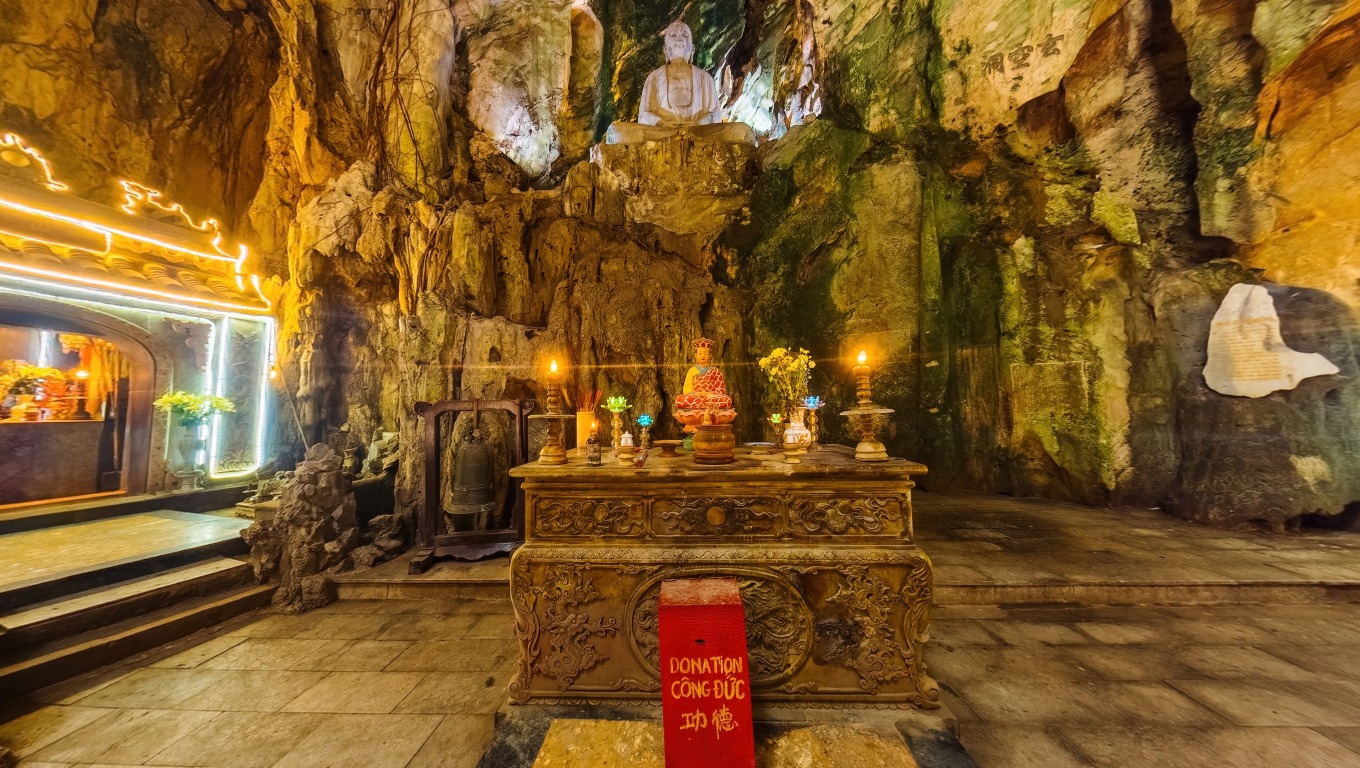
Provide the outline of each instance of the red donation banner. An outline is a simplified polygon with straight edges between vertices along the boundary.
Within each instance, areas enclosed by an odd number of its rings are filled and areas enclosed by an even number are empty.
[[[660,592],[659,619],[665,762],[666,768],[754,768],[754,740],[744,613],[737,581],[730,578],[696,578],[664,581]]]

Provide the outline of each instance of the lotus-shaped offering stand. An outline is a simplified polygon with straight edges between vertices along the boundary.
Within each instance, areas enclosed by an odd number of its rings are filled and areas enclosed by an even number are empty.
[[[620,451],[623,432],[623,423],[621,414],[632,407],[624,396],[614,396],[606,399],[605,409],[612,413],[612,441],[611,446],[616,458]]]
[[[729,425],[734,422],[737,415],[735,410],[716,410],[712,411],[677,411],[675,415],[678,422],[685,426],[685,432],[690,433],[694,432],[697,427],[707,422],[712,424],[723,425]]]
[[[655,422],[650,414],[644,414],[638,417],[636,421],[640,429],[639,440],[639,449],[643,452],[650,450],[650,428]]]

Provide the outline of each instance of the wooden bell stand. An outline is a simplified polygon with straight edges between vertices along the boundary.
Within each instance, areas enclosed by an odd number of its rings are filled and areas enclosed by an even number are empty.
[[[524,540],[524,498],[520,480],[512,478],[504,502],[511,511],[511,527],[497,530],[444,533],[441,508],[442,448],[441,415],[448,413],[503,411],[510,413],[514,422],[512,456],[513,466],[528,462],[528,416],[537,406],[533,399],[518,400],[447,400],[434,403],[420,402],[415,405],[415,413],[424,420],[424,502],[417,519],[416,544],[409,562],[408,572],[413,575],[425,572],[437,559],[446,558],[474,561],[510,552]]]

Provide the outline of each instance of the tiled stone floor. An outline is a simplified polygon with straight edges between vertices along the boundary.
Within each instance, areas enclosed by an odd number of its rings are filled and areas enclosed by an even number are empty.
[[[982,768],[1197,768],[1289,765],[1298,768],[1360,768],[1360,611],[1351,606],[1087,607],[1016,608],[961,606],[938,608],[926,659],[960,725],[960,738]],[[344,601],[304,616],[259,614],[99,673],[36,693],[31,702],[0,717],[0,741],[13,748],[24,766],[217,766],[239,768],[278,766],[473,766],[488,740],[512,670],[511,615],[504,605],[410,601]]]
[[[947,704],[959,720],[960,739],[982,768],[1217,768],[1255,768],[1278,765],[1299,768],[1360,768],[1360,606],[1296,606],[1002,608],[974,605],[937,609],[926,657],[930,673],[943,684]]]
[[[41,691],[0,717],[0,742],[9,746],[26,766],[221,766],[225,768],[341,766],[442,766],[453,768],[475,765],[492,732],[495,711],[504,703],[514,650],[509,607],[490,603],[449,604],[431,601],[345,601],[299,617],[258,613],[115,667]]]
[[[954,602],[988,592],[989,587],[1052,586],[1151,585],[1139,593],[1157,598],[1156,602],[1175,602],[1186,594],[1158,593],[1157,586],[1192,585],[1276,585],[1282,593],[1292,586],[1351,584],[1360,586],[1360,534],[1322,531],[1276,535],[1257,530],[1229,530],[1184,522],[1157,510],[1130,507],[1099,509],[1041,499],[922,492],[914,495],[916,541],[933,559],[936,583],[944,597]],[[420,589],[436,583],[508,584],[508,560],[503,558],[477,563],[438,563],[423,575],[408,575],[405,557],[366,571],[342,576],[342,589],[351,597],[369,599],[394,598],[417,599],[431,594]],[[1100,590],[1077,589],[1088,600]]]
[[[1092,607],[954,605],[937,608],[926,659],[960,725],[960,736],[982,768],[1197,768],[1287,765],[1302,768],[1360,768],[1360,605],[1302,604]],[[258,614],[102,672],[48,689],[0,716],[0,741],[13,747],[26,766],[115,765],[206,766],[473,766],[490,736],[495,712],[504,700],[515,650],[508,605],[478,602],[353,600],[298,617]],[[1360,582],[1360,535],[1328,533],[1274,535],[1196,527],[1145,509],[1096,510],[1050,502],[921,494],[916,537],[935,562],[939,583],[962,584],[1177,582],[1327,584]]]
[[[1360,582],[1360,534],[1318,530],[1276,536],[1259,530],[1234,530],[1188,523],[1157,510],[1129,507],[1102,509],[1046,500],[988,495],[921,493],[914,498],[916,542],[933,558],[937,583],[949,585],[971,584],[1196,583],[1215,584],[1266,583]]]

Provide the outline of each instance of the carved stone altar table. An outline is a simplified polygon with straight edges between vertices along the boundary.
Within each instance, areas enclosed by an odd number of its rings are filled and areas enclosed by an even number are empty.
[[[752,690],[756,702],[824,706],[855,703],[900,707],[938,708],[940,692],[921,661],[932,596],[932,564],[912,539],[911,476],[926,473],[924,465],[899,459],[873,464],[855,462],[850,448],[832,445],[804,455],[799,465],[738,450],[736,464],[708,467],[695,465],[689,455],[666,460],[654,448],[644,468],[587,467],[580,455],[557,467],[530,463],[512,469],[526,493],[526,543],[513,554],[510,581],[520,653],[519,669],[510,689],[513,702],[587,703],[660,698],[657,608],[662,579],[722,575],[738,578],[746,614]]]

